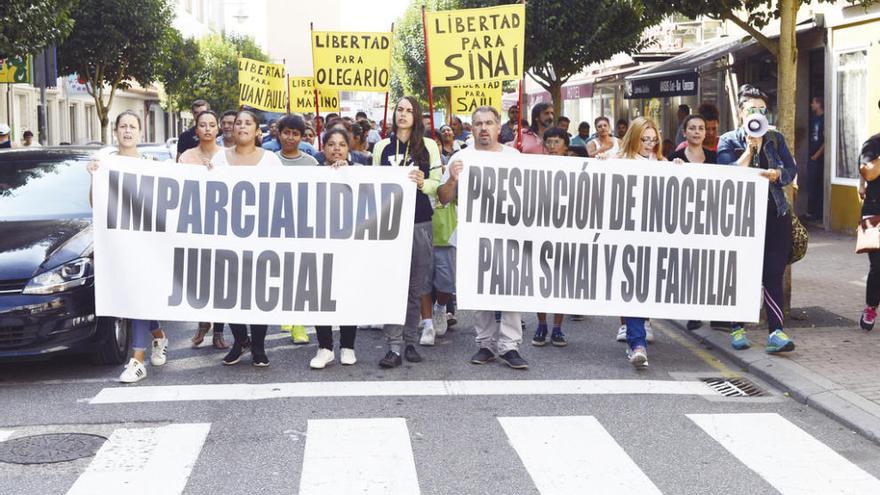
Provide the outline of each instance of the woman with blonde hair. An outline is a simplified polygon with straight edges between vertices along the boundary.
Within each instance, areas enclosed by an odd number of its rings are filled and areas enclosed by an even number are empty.
[[[643,117],[638,117],[632,121],[628,129],[621,142],[618,158],[633,159],[643,159],[661,161],[666,161],[661,152],[661,135],[655,123],[650,119]]]

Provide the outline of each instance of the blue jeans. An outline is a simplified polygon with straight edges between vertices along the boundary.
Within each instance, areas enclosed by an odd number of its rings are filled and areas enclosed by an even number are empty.
[[[628,346],[631,350],[640,347],[647,348],[646,332],[645,325],[646,319],[638,317],[625,317],[625,322],[627,330],[626,334]]]
[[[143,351],[150,347],[153,337],[152,332],[160,327],[159,323],[154,320],[131,320],[132,338],[132,348],[136,351]]]

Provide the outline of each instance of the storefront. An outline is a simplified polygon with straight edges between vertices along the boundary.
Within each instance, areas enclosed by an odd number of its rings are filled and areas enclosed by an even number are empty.
[[[876,15],[857,18],[830,27],[828,36],[831,41],[826,51],[826,64],[830,69],[827,74],[826,95],[826,178],[830,179],[830,226],[833,230],[853,231],[859,220],[861,204],[858,194],[859,176],[859,156],[861,144],[870,136],[880,131],[880,84],[876,84],[880,77],[880,19]]]

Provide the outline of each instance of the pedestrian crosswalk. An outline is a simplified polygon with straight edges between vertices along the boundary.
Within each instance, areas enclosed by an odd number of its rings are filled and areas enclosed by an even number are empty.
[[[728,413],[724,414],[687,414],[687,418],[696,426],[688,435],[705,435],[729,452],[731,459],[718,458],[716,462],[747,467],[781,495],[859,495],[880,494],[880,480],[777,413]],[[597,493],[612,495],[626,493],[661,494],[660,482],[641,469],[631,456],[639,448],[629,443],[622,446],[595,416],[534,416],[496,418],[508,441],[507,447],[517,455],[538,493],[546,495]],[[392,495],[416,495],[422,493],[418,474],[420,461],[430,462],[415,455],[406,418],[357,418],[349,419],[309,419],[301,468],[289,471],[299,478],[298,493],[305,495],[353,493]],[[116,429],[68,490],[67,495],[143,494],[174,495],[187,493],[187,483],[211,432],[210,423],[196,423],[149,427]],[[0,430],[0,442],[16,435],[14,430]],[[440,431],[439,436],[454,434]]]

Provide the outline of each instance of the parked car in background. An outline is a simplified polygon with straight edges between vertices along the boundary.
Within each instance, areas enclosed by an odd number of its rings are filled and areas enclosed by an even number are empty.
[[[89,355],[95,363],[122,364],[127,360],[131,343],[130,323],[122,318],[98,317],[95,313],[92,226],[92,213],[88,198],[91,182],[86,166],[96,148],[65,146],[0,152],[0,360],[42,358],[65,353],[80,353]]]
[[[138,150],[151,158],[161,161],[175,161],[176,157],[176,148],[172,149],[167,144],[159,143],[146,143],[138,145]]]

